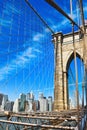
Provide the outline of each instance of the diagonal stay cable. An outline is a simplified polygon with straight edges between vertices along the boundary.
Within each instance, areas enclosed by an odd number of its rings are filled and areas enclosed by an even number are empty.
[[[54,33],[54,32],[48,25],[44,20],[39,14],[33,7],[28,0],[25,0],[25,1],[28,5],[35,13],[40,19],[44,24],[51,32],[53,35]]]

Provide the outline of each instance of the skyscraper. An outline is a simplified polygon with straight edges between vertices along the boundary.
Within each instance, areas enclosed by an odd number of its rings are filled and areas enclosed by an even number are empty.
[[[17,112],[15,113],[19,112],[19,105],[20,99],[16,99],[13,106],[13,112]]]
[[[4,109],[6,111],[13,111],[13,107],[14,103],[15,102],[7,101],[5,106]]]
[[[25,111],[25,107],[26,99],[26,95],[22,93],[23,94],[20,94],[19,100],[20,98],[19,107],[19,111]]]
[[[33,92],[29,92],[31,93],[27,93],[26,98],[27,101],[32,100],[30,101],[34,101],[34,96]]]
[[[2,103],[1,108],[3,110],[4,110],[6,103],[8,100],[8,95],[3,95]]]
[[[33,108],[34,96],[33,92],[29,92],[31,93],[27,93],[26,97],[27,105],[27,110],[29,111],[33,111]]]
[[[0,110],[1,108],[3,98],[3,94],[0,93]]]
[[[41,98],[42,100],[44,96],[43,97],[43,93],[40,92],[39,95],[39,102]]]
[[[0,106],[2,104],[3,94],[0,93]]]
[[[48,99],[48,111],[50,111],[51,113],[52,109],[52,96],[49,96]]]
[[[40,111],[43,112],[48,111],[48,99],[47,101],[46,97],[44,97],[39,100],[40,106]]]

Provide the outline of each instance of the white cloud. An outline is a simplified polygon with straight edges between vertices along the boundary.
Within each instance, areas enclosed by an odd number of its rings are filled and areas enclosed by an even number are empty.
[[[50,31],[47,27],[45,30],[46,33],[49,33]]]
[[[60,21],[56,22],[58,21],[54,18],[53,20],[50,18],[47,19],[48,23],[50,23],[50,26],[52,30],[57,31],[61,31],[59,30],[65,26],[61,26],[66,24],[69,23],[67,19],[61,17],[61,21],[59,22]]]
[[[38,49],[35,48],[34,51],[40,53],[42,53],[42,51]]]
[[[35,35],[34,34],[33,41],[40,41],[40,39],[44,37],[44,35],[40,33],[39,33]]]
[[[17,67],[22,68],[22,67],[28,65],[26,64],[30,62],[29,61],[33,58],[36,58],[38,56],[34,53],[36,52],[39,53],[43,53],[38,49],[33,47],[29,47],[26,49],[27,50],[22,53],[22,52],[15,58],[17,59],[12,60],[9,64],[4,66],[4,67],[0,69],[0,80],[3,80],[6,76],[7,75],[12,74],[12,73],[16,68],[16,64],[17,66]]]
[[[55,30],[59,30],[64,27],[63,25],[69,24],[69,21],[66,19],[64,19],[61,21],[62,22],[55,25],[54,25],[51,27]]]
[[[8,67],[7,65],[0,69],[0,80],[4,80],[2,79],[6,78],[7,73],[8,74],[11,74],[11,72],[14,68],[13,65],[10,64]]]
[[[67,18],[63,17],[65,18],[62,18],[60,22],[56,23],[56,21],[54,21],[54,22],[50,19],[47,20],[51,23],[51,28],[56,31],[60,31],[63,27],[64,29],[64,25],[66,30],[66,26],[70,24],[70,22]],[[76,11],[74,11],[73,14],[73,19],[75,20],[77,18]],[[71,17],[71,15],[69,14],[67,15]]]
[[[0,22],[1,26],[9,27],[11,25],[11,21],[9,20],[0,18]]]
[[[36,55],[34,54],[35,50],[35,48],[29,47],[28,46],[27,50],[22,53],[22,54],[17,56],[17,63],[20,64],[20,67],[22,63],[22,65],[28,63],[31,58],[36,58]],[[38,51],[39,53],[39,50]]]

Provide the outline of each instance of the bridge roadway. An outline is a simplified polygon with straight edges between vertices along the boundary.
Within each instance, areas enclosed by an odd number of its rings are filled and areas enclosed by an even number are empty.
[[[8,124],[16,126],[18,126],[20,125],[24,127],[23,128],[22,130],[28,129],[29,128],[33,129],[34,128],[38,128],[36,129],[40,128],[44,130],[53,129],[58,129],[75,130],[77,128],[78,130],[78,116],[77,112],[78,113],[76,109],[72,109],[74,110],[63,111],[57,112],[43,112],[45,113],[38,112],[22,113],[24,112],[20,113],[16,113],[4,111],[5,112],[0,112],[0,125],[4,130],[3,125],[3,124],[7,124],[6,125],[6,130],[10,130],[8,129],[7,128],[8,128]],[[79,110],[79,125],[84,124],[84,128],[85,128],[87,124],[86,123],[85,116],[87,113],[86,109],[82,110],[83,109]],[[80,123],[82,120],[83,118],[84,123]],[[5,119],[1,118],[4,117],[5,117]],[[15,126],[15,130],[16,130],[16,128]]]

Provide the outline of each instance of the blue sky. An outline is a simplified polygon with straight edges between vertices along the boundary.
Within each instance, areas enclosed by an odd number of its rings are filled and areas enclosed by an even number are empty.
[[[54,77],[53,79],[54,71],[54,46],[51,41],[52,37],[51,36],[52,33],[50,31],[42,22],[36,15],[32,10],[26,3],[25,0],[0,0],[0,36],[1,34],[0,41],[0,72],[0,92],[6,94],[8,94],[10,100],[14,100],[18,97],[20,93],[24,92],[25,94],[31,91],[33,91],[37,99],[39,92],[43,92],[45,96],[53,95],[54,91]],[[71,32],[71,25],[69,21],[63,16],[58,12],[51,7],[43,0],[30,0],[30,2],[33,6],[47,23],[54,32],[58,32],[61,31],[65,33]],[[55,0],[61,8],[62,7],[70,16],[70,13],[69,0],[62,1]],[[73,17],[76,22],[78,22],[76,7],[75,6],[76,4],[73,4]],[[85,19],[87,19],[86,12],[87,14],[87,4],[86,0],[84,0],[84,5]],[[73,68],[73,63],[73,62],[72,61],[71,68]],[[75,0],[73,0],[74,2],[75,3]],[[78,62],[80,62],[79,59]]]

